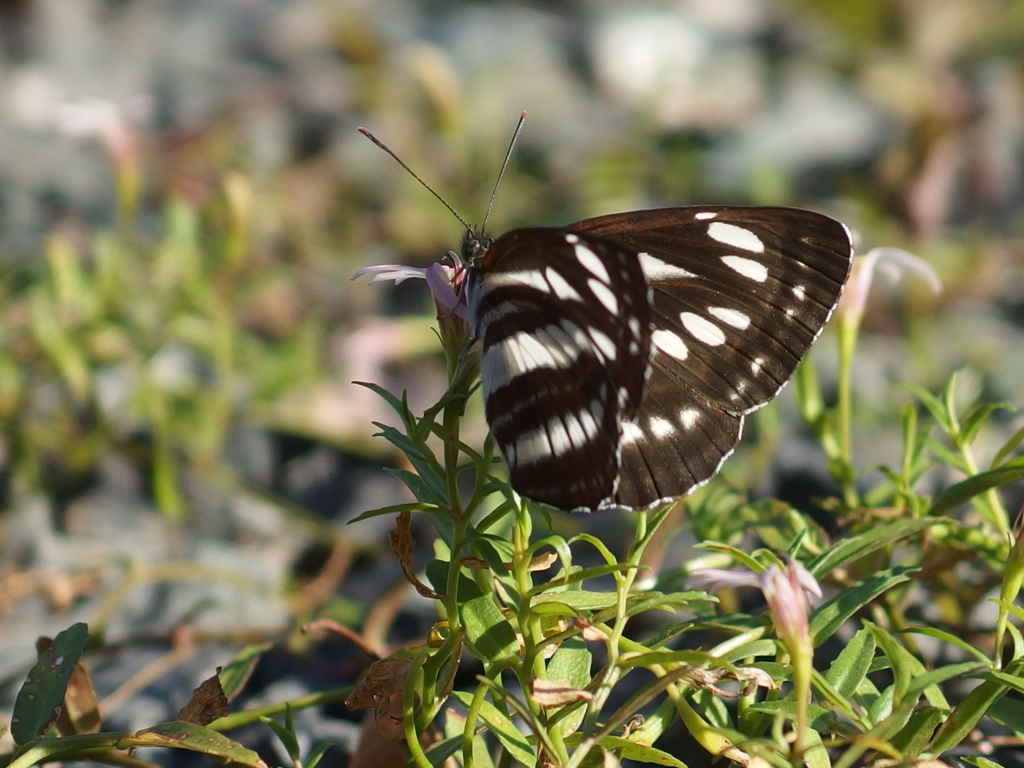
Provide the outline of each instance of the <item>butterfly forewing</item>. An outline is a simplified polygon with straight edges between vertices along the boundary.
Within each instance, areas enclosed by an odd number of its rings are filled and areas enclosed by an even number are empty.
[[[772,399],[784,385],[834,309],[848,275],[852,253],[849,233],[843,225],[823,215],[798,209],[770,208],[701,207],[632,212],[585,220],[571,229],[601,236],[634,249],[653,290],[651,374],[634,424],[625,427],[622,443],[622,479],[615,501],[624,506],[643,507],[685,494],[714,475],[740,437],[743,415]]]
[[[649,366],[651,308],[647,280],[632,248],[603,238],[551,228],[513,230],[494,241],[483,257],[471,265],[467,282],[467,297],[474,335],[482,344],[481,372],[486,418],[508,466],[512,486],[523,496],[566,510],[593,510],[614,494],[618,484],[621,425],[636,418]],[[465,251],[470,255],[477,240],[471,236]]]

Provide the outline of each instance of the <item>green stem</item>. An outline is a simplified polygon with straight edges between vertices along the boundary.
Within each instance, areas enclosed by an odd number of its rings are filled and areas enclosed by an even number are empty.
[[[837,402],[837,422],[839,458],[843,466],[844,477],[842,481],[844,501],[847,507],[852,508],[859,506],[859,499],[856,488],[856,474],[854,470],[852,444],[852,368],[861,317],[842,313],[838,319],[839,349],[839,360]]]
[[[26,745],[12,756],[6,764],[6,768],[26,768],[44,762],[48,762],[61,756],[68,760],[81,751],[99,748],[114,748],[123,739],[131,736],[133,732],[106,732],[108,733],[90,734],[57,738],[42,739]]]

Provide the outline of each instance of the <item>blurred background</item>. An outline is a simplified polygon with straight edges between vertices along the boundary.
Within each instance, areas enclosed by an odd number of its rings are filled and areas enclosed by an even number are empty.
[[[394,643],[423,637],[435,618],[429,602],[407,592],[385,539],[390,517],[344,526],[358,512],[409,498],[383,468],[398,464],[371,422],[396,422],[378,396],[350,382],[371,381],[407,394],[415,411],[434,403],[445,385],[428,292],[420,281],[376,287],[348,279],[360,267],[386,262],[428,266],[460,242],[460,223],[355,128],[370,128],[471,222],[480,220],[518,115],[529,115],[489,223],[492,232],[643,207],[695,203],[798,204],[830,213],[854,229],[860,253],[879,245],[903,247],[932,265],[945,286],[938,296],[920,279],[876,286],[867,310],[856,372],[858,462],[864,467],[899,460],[899,411],[910,398],[900,379],[935,390],[960,367],[962,396],[1024,405],[1024,3],[1013,0],[741,0],[486,2],[446,0],[1,0],[0,10],[0,676],[6,702],[22,681],[36,637],[85,619],[111,652],[92,667],[112,728],[143,727],[173,716],[193,687],[242,642],[287,638],[251,684],[250,702],[266,703],[352,679],[365,662],[294,630],[303,621],[326,616]],[[821,455],[785,395],[752,428],[749,441],[719,482],[795,503],[833,492]],[[312,737],[354,744],[357,718],[339,707],[301,714]],[[1008,411],[980,445],[997,446],[1022,423]],[[826,384],[836,363],[828,332],[814,355]],[[486,434],[478,403],[471,408],[470,443]],[[421,556],[430,556],[429,531],[419,530]],[[587,523],[615,530],[614,515]]]

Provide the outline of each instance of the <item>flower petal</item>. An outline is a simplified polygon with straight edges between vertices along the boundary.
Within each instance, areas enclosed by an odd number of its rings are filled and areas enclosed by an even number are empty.
[[[367,274],[374,274],[369,283],[370,285],[391,280],[397,285],[408,279],[425,279],[427,269],[414,267],[406,265],[376,265],[363,268],[354,273],[350,279],[354,280]]]
[[[447,310],[454,310],[455,314],[465,321],[469,322],[468,309],[454,289],[452,284],[453,270],[436,262],[426,270],[425,278],[430,289],[437,302]]]

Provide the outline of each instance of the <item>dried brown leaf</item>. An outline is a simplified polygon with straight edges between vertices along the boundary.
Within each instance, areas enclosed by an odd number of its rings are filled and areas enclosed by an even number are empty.
[[[396,522],[396,530],[388,532],[389,542],[393,551],[399,560],[403,574],[421,596],[431,599],[441,600],[440,596],[416,577],[412,570],[412,563],[415,546],[415,541],[411,532],[411,513],[407,510],[400,513]]]
[[[413,659],[410,655],[402,657],[390,657],[373,662],[365,675],[356,685],[352,693],[345,701],[346,706],[353,711],[360,709],[375,707],[379,698],[403,693],[406,675]]]
[[[576,627],[580,629],[581,636],[585,641],[594,642],[607,642],[609,638],[605,634],[583,618],[577,617],[575,620]]]
[[[97,697],[89,673],[82,662],[78,661],[72,674],[65,692],[64,705],[57,722],[57,727],[62,735],[74,735],[100,732],[101,720]]]
[[[176,721],[201,726],[205,726],[214,721],[229,714],[229,707],[227,698],[224,693],[219,678],[219,674],[215,674],[203,682],[193,692],[190,701],[179,712],[176,717]]]
[[[577,689],[556,681],[541,679],[533,679],[530,684],[531,691],[533,700],[538,704],[545,707],[556,707],[580,701],[589,702],[593,700],[593,694],[588,691]]]

